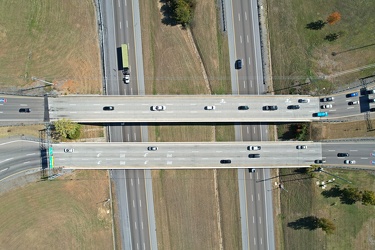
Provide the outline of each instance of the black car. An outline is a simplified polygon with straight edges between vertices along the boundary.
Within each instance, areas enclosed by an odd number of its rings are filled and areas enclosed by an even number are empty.
[[[108,111],[113,111],[114,109],[114,107],[112,106],[107,106],[103,107],[103,110]]]
[[[298,105],[290,105],[286,108],[295,110],[297,109],[300,109],[300,106]]]
[[[278,110],[278,107],[276,105],[272,105],[272,107],[270,104],[269,106],[265,106],[264,105],[263,110],[269,111],[273,111]]]
[[[247,106],[240,106],[239,105],[238,110],[247,110],[250,108]]]
[[[31,111],[31,109],[29,108],[23,108],[19,109],[19,112],[22,113],[30,113]]]
[[[248,169],[249,173],[254,173],[255,172],[255,168],[250,168]]]
[[[337,157],[349,157],[349,153],[339,153],[338,152]]]
[[[235,69],[239,69],[237,70],[242,69],[242,59],[238,59],[237,61],[236,59],[235,65]]]
[[[323,102],[330,102],[334,100],[334,97],[324,97],[326,98],[321,98],[320,101]]]
[[[249,154],[248,157],[251,158],[260,158],[260,154]]]
[[[326,160],[322,159],[320,160],[315,160],[314,162],[317,164],[321,164],[326,163]]]
[[[230,164],[231,162],[232,161],[228,159],[227,159],[220,160],[220,163],[223,164]]]
[[[370,112],[375,112],[375,108],[370,108]]]

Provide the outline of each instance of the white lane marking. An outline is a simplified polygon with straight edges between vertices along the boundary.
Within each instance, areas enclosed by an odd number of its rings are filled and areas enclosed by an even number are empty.
[[[138,176],[138,186],[140,184],[140,180]]]
[[[26,161],[26,162],[23,163],[26,164],[30,163],[30,161]]]
[[[141,225],[142,231],[144,227],[143,226],[143,222],[142,220]]]
[[[250,86],[253,87],[253,84],[251,79],[250,82]]]
[[[255,217],[253,215],[253,223],[255,223]]]
[[[361,159],[366,159],[366,160],[370,158],[366,157],[361,157]]]
[[[253,128],[253,132],[255,135],[256,131],[256,128],[254,126]]]
[[[95,106],[100,106],[102,104],[94,103],[96,104],[92,104]],[[75,105],[75,104],[74,103],[74,105]]]
[[[249,43],[249,38],[247,34],[246,37],[247,43]]]
[[[260,194],[258,192],[258,201],[260,201]]]
[[[256,239],[254,237],[254,245],[256,245]]]
[[[238,14],[238,21],[242,20],[240,18],[240,14]]]
[[[131,179],[131,184],[133,187],[133,179]]]
[[[245,18],[246,21],[247,19],[247,12],[244,12]]]
[[[128,21],[126,19],[126,25],[127,29],[129,26],[128,25]]]
[[[359,150],[348,150],[351,152],[357,152]]]
[[[131,95],[133,95],[133,90],[132,87],[130,93],[131,91]]]
[[[71,106],[76,106],[78,104],[68,104]],[[98,103],[97,105],[99,105]],[[22,105],[22,104],[21,103],[21,105]]]
[[[135,221],[135,228],[137,231],[137,223]],[[138,245],[138,244],[137,243],[137,245]],[[137,248],[138,248],[138,247],[137,246]]]
[[[139,203],[140,203],[139,207],[142,207],[142,203],[140,198]]]
[[[15,158],[9,158],[0,162],[1,163],[12,160],[13,159]]]
[[[254,201],[253,196],[252,194],[251,196],[251,200]]]
[[[249,133],[249,127],[247,125],[246,130],[247,128],[247,133]]]
[[[70,112],[71,114],[76,113],[78,112]]]
[[[327,150],[330,152],[335,152],[337,150]]]
[[[137,135],[136,137],[136,133],[134,133],[134,141],[136,141]]]
[[[240,42],[242,45],[242,36],[240,36]]]
[[[127,140],[130,141],[130,134],[127,134]]]
[[[246,81],[242,82],[244,83],[244,88],[246,88]]]
[[[262,224],[262,220],[260,216],[259,219],[259,224]]]
[[[251,63],[250,56],[248,59],[248,63],[250,66]]]
[[[132,202],[133,200],[133,206],[135,209],[135,202],[133,198]]]
[[[121,20],[119,23],[119,28],[122,29]]]
[[[192,151],[192,153],[198,153],[200,151]]]
[[[346,109],[353,109],[355,107],[349,107]]]
[[[260,238],[260,242],[262,246],[262,238]]]
[[[8,170],[10,168],[6,168],[1,170],[0,171],[1,172]]]
[[[35,153],[31,153],[29,154],[28,154],[25,156],[29,156],[37,154]]]

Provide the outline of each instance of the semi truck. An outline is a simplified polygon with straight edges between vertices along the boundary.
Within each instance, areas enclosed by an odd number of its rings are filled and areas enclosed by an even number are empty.
[[[122,54],[123,72],[124,77],[123,80],[125,83],[129,83],[130,79],[130,72],[128,58],[128,45],[126,44],[122,44],[121,47]]]

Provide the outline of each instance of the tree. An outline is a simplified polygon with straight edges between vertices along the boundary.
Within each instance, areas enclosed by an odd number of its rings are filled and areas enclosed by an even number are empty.
[[[319,218],[318,221],[318,227],[322,228],[322,230],[326,232],[328,234],[332,234],[336,229],[336,227],[333,222],[328,219],[324,218]]]
[[[342,189],[342,195],[341,197],[344,202],[349,204],[353,204],[356,202],[361,200],[362,198],[362,196],[358,188],[348,187],[350,188],[346,188]]]
[[[321,30],[326,24],[327,23],[322,20],[317,20],[319,21],[312,22],[307,24],[306,27],[307,29],[316,30]]]
[[[80,131],[81,127],[79,124],[75,123],[74,123],[70,120],[66,119],[62,119],[55,122],[54,123],[54,128],[55,130],[61,137],[69,139],[77,139],[80,135]]]
[[[177,23],[182,25],[185,27],[190,24],[192,20],[193,12],[195,5],[195,0],[169,0],[168,2],[171,7],[173,13],[172,15],[174,19],[175,19]]]
[[[331,25],[335,24],[337,22],[341,19],[341,14],[338,12],[334,12],[330,14],[327,18],[327,23]]]
[[[339,34],[335,33],[331,33],[327,35],[324,39],[330,42],[337,40],[339,36]]]
[[[372,191],[368,190],[364,190],[364,192],[362,194],[362,203],[365,205],[375,205],[375,193]]]

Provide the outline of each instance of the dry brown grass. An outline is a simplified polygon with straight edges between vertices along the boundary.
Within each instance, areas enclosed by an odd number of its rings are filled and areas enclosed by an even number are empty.
[[[367,125],[366,121],[354,121],[356,122],[338,123],[311,123],[311,140],[316,141],[327,139],[353,138],[360,137],[375,137],[375,131],[367,131]],[[372,123],[375,127],[375,120],[372,120]]]
[[[194,40],[189,36],[189,32],[178,26],[170,26],[162,23],[163,16],[160,10],[163,3],[151,0],[140,1],[142,32],[142,42],[144,59],[146,94],[210,94],[210,89],[217,93],[229,93],[230,89],[229,80],[229,67],[225,66],[229,59],[225,40],[217,29],[217,22],[215,1],[198,1],[193,30]],[[219,249],[221,242],[226,249],[237,249],[241,246],[239,222],[237,171],[233,170],[227,170],[217,171],[217,175],[211,170],[189,171],[185,170],[177,171],[153,171],[153,188],[158,244],[159,249]],[[149,141],[200,141],[229,140],[234,140],[234,131],[232,126],[199,126],[159,126],[149,127]],[[209,77],[210,88],[206,85],[205,74]],[[202,70],[202,61],[205,67]]]
[[[0,57],[0,86],[2,90],[12,87],[27,87],[31,85],[33,76],[55,83],[56,88],[64,93],[69,91],[75,93],[100,93],[101,85],[101,71],[99,65],[99,53],[96,23],[93,1],[89,0],[78,1],[70,0],[61,1],[45,0],[32,1],[26,0],[17,0],[9,2],[3,2],[0,6],[0,42],[1,46]]]
[[[47,181],[30,184],[26,186],[1,195],[0,212],[0,219],[1,223],[0,232],[0,245],[2,249],[28,249],[32,248],[43,249],[51,249],[51,245],[55,249],[105,249],[112,248],[112,239],[111,220],[109,204],[102,202],[109,199],[107,171],[77,171],[72,174],[61,177],[52,181]]]
[[[43,125],[26,125],[24,126],[18,126],[4,127],[0,127],[0,138],[15,136],[22,136],[22,135],[35,137],[38,138],[39,136],[39,130],[42,130],[46,127]]]

